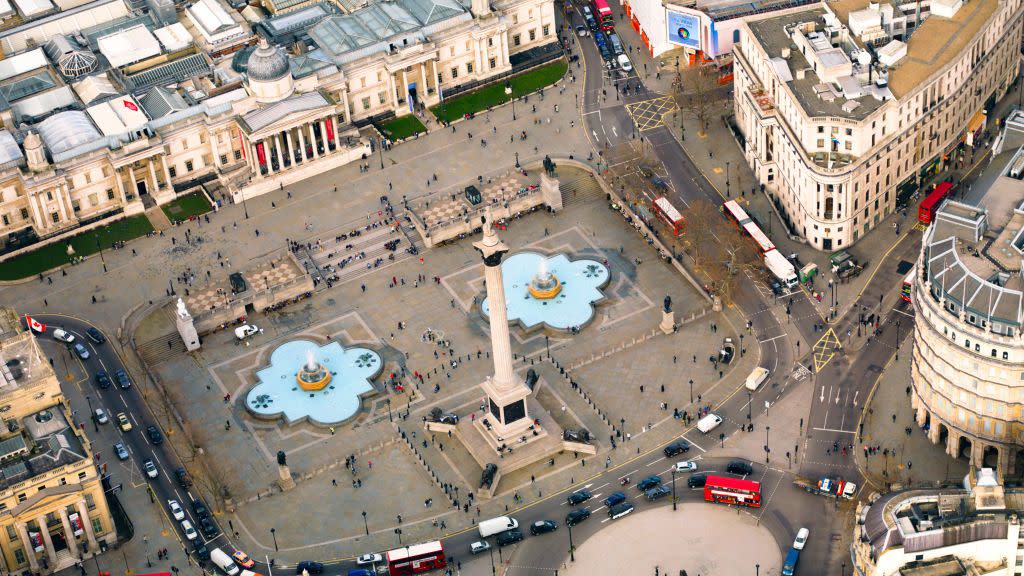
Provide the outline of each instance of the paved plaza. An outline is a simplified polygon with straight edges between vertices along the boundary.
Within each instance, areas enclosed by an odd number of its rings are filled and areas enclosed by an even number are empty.
[[[666,506],[631,514],[608,525],[577,548],[575,562],[568,562],[564,574],[571,576],[586,576],[598,574],[634,574],[675,576],[685,569],[687,576],[704,576],[754,574],[756,565],[758,574],[769,576],[780,574],[781,560],[776,542],[767,528],[757,525],[753,517],[743,510],[703,504],[682,504],[676,512]]]
[[[458,241],[414,256],[404,255],[375,268],[356,261],[352,273],[308,300],[247,319],[265,330],[242,347],[229,330],[208,335],[198,355],[187,355],[164,344],[175,337],[173,321],[166,308],[142,321],[135,335],[140,350],[161,349],[151,367],[174,403],[186,413],[190,431],[210,456],[237,510],[228,516],[242,546],[257,554],[273,549],[268,527],[275,527],[279,562],[310,557],[328,559],[395,544],[394,528],[401,526],[408,540],[435,537],[472,526],[478,516],[502,512],[514,493],[535,488],[537,495],[569,485],[581,464],[571,453],[557,456],[554,468],[543,462],[505,475],[492,501],[477,493],[469,511],[459,508],[476,489],[482,468],[457,439],[424,431],[421,420],[435,406],[469,419],[480,414],[480,383],[492,372],[487,325],[478,305],[483,295],[483,267],[469,241]],[[538,211],[509,221],[501,237],[513,248],[606,262],[612,273],[594,321],[579,333],[511,331],[519,375],[533,367],[543,382],[534,399],[561,428],[586,428],[596,437],[597,461],[618,457],[610,442],[620,428],[619,441],[646,448],[678,433],[681,424],[671,416],[674,408],[691,412],[688,380],[693,378],[695,395],[705,394],[722,376],[707,359],[719,346],[706,336],[712,323],[727,325],[687,281],[656,255],[595,189],[578,186],[590,176],[576,168],[562,167],[566,210],[556,215]],[[369,347],[380,353],[386,365],[373,395],[363,403],[365,414],[332,428],[253,419],[240,402],[277,345],[296,338]],[[301,241],[312,246],[312,258],[322,270],[322,253],[332,250],[347,252],[333,230]],[[284,450],[299,488],[283,494],[276,487],[276,452]],[[667,337],[657,330],[664,295],[671,295],[680,331]],[[405,238],[404,232],[372,224],[356,238]],[[335,227],[347,231],[367,226],[363,219]],[[397,375],[402,390],[382,383],[392,373]],[[350,454],[357,458],[355,473],[343,463]],[[313,510],[291,517],[282,510]],[[746,357],[733,363],[749,368]]]

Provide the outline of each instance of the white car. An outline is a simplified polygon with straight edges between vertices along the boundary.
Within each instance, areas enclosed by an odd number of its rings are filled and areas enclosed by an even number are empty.
[[[470,552],[474,555],[487,550],[491,548],[490,543],[484,540],[471,543],[470,548]]]
[[[180,521],[185,519],[185,514],[178,501],[173,499],[167,501],[169,509],[172,515],[175,520]]]
[[[109,422],[108,417],[102,408],[96,408],[95,411],[95,416],[97,423],[101,424],[105,424]]]
[[[147,458],[143,460],[142,466],[144,470],[146,475],[150,478],[156,478],[159,473],[157,468],[152,459]]]
[[[685,461],[676,463],[675,468],[676,473],[686,472],[693,472],[697,471],[698,467],[697,463],[693,461]]]
[[[581,25],[577,25],[575,28],[577,35],[581,37],[585,37],[589,35],[589,31],[586,27]]]
[[[236,339],[243,340],[249,337],[258,333],[262,333],[262,329],[260,329],[254,325],[245,324],[236,328],[235,331]]]
[[[187,539],[191,541],[196,539],[198,536],[198,534],[189,520],[182,520],[181,525],[182,529]]]
[[[809,529],[805,528],[801,528],[798,532],[795,539],[793,544],[793,548],[797,550],[802,550],[804,547],[809,536]]]
[[[383,562],[383,556],[380,554],[372,553],[370,554],[364,554],[360,556],[356,559],[356,564],[361,566],[366,565],[374,565]]]
[[[617,57],[617,61],[621,69],[626,72],[630,72],[633,68],[628,58],[625,54],[619,54]]]
[[[66,331],[61,329],[55,329],[53,333],[53,338],[56,340],[67,343],[71,343],[75,341],[75,336]]]

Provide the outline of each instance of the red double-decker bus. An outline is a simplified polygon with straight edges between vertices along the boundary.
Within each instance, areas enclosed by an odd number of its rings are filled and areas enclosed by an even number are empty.
[[[761,490],[759,482],[730,477],[708,476],[704,490],[705,501],[741,505],[752,507],[761,507]]]
[[[930,224],[934,217],[935,213],[942,203],[952,190],[953,186],[950,182],[942,182],[922,201],[919,207],[919,222],[926,224]]]
[[[438,541],[424,543],[395,549],[387,552],[386,558],[389,576],[401,576],[418,574],[445,567],[447,563],[442,543]]]
[[[659,197],[652,202],[653,209],[657,214],[670,228],[674,236],[679,237],[684,234],[685,226],[685,220],[681,214],[670,202],[666,197]]]
[[[614,32],[614,19],[612,11],[605,0],[591,0],[592,10],[597,21],[602,30],[610,32]]]

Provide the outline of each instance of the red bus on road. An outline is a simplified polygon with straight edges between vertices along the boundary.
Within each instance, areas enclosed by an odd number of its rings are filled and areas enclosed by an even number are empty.
[[[759,482],[729,477],[707,476],[704,492],[705,501],[743,505],[751,507],[761,507],[761,491]]]
[[[923,200],[919,207],[919,222],[926,224],[930,224],[934,217],[935,213],[942,203],[952,190],[953,186],[950,182],[942,182]]]
[[[685,220],[679,211],[664,197],[660,197],[651,202],[655,212],[662,220],[666,222],[672,231],[674,236],[679,237],[683,235],[685,228]]]
[[[386,558],[389,576],[402,576],[422,573],[445,567],[447,563],[443,547],[439,540],[395,549],[387,552]]]
[[[597,21],[602,30],[610,32],[614,32],[614,19],[612,11],[605,0],[592,0],[592,10]]]

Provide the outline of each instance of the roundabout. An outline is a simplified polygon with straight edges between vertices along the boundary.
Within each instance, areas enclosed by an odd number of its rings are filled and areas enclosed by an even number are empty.
[[[755,574],[755,565],[759,564],[759,573],[763,575],[780,574],[781,561],[777,543],[768,529],[757,524],[755,519],[745,509],[696,503],[679,503],[679,511],[673,511],[669,505],[633,513],[619,520],[610,521],[597,514],[588,522],[604,522],[603,526],[575,549],[575,562],[566,557],[564,575],[583,576],[597,574],[659,574],[675,576],[685,569],[687,576],[708,576],[722,574]]]

